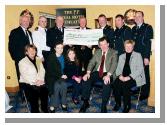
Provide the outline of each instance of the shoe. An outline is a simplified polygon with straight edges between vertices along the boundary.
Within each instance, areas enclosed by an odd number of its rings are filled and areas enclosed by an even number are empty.
[[[62,104],[61,106],[63,111],[67,111],[67,106]]]
[[[115,105],[113,110],[116,111],[118,111],[120,109],[120,105],[118,104]]]
[[[87,108],[89,108],[89,104],[87,100],[86,102],[84,102],[79,111],[79,113],[85,113]]]
[[[79,100],[77,99],[72,99],[72,100],[75,105],[79,104]]]
[[[131,108],[130,106],[125,106],[122,112],[124,113],[128,113]]]
[[[101,113],[107,113],[107,109],[106,106],[102,106],[101,109]]]
[[[52,105],[49,109],[50,114],[51,113],[55,113],[55,109]]]

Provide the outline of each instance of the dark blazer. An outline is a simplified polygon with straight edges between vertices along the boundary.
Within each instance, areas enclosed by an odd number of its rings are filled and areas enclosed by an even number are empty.
[[[114,47],[116,51],[117,49],[118,53],[118,56],[124,53],[124,44],[125,40],[131,40],[132,39],[132,35],[131,28],[125,25],[123,25],[120,29],[118,28],[115,29],[114,34],[114,41],[113,39],[114,43]]]
[[[151,49],[151,39],[153,39],[153,29],[151,25],[145,23],[144,22],[138,30],[137,26],[134,26],[132,29],[132,38],[135,42],[135,45],[134,50],[137,52],[141,53],[141,54],[143,58],[147,58],[150,59]]]
[[[103,33],[107,38],[109,42],[111,48],[113,48],[114,45],[113,40],[114,34],[114,30],[111,26],[107,25],[106,25],[103,30]]]
[[[106,56],[105,63],[106,68],[107,72],[111,73],[111,75],[114,75],[117,65],[117,51],[116,51],[113,49],[109,48],[109,49]],[[92,58],[89,63],[87,70],[88,71],[97,71],[98,68],[101,62],[102,52],[102,51],[103,50],[100,49],[96,50]]]
[[[74,45],[77,56],[81,63],[83,60],[84,62],[88,61],[89,63],[89,61],[92,57],[92,49],[91,49],[86,46],[85,45],[85,49],[83,50],[81,50],[81,45],[75,45],[75,47]],[[80,27],[79,27],[75,29],[80,29]],[[91,29],[87,27],[86,27],[86,29]]]
[[[61,71],[61,65],[58,60],[55,53],[51,53],[53,54],[50,54],[47,61],[46,72],[45,78],[47,86],[48,86],[49,93],[52,94],[53,94],[54,90],[54,84],[57,80],[61,78],[62,74],[63,75]]]
[[[64,28],[63,26],[63,31],[61,32],[56,26],[54,27],[53,27],[47,30],[46,37],[46,45],[52,48],[50,49],[53,50],[55,45],[57,42],[61,42],[62,41],[63,43],[64,31],[65,26]]]
[[[18,62],[23,58],[25,57],[25,52],[24,54],[25,48],[25,46],[28,44],[30,44],[28,37],[26,36],[22,28],[21,27],[20,25],[18,28],[12,30],[9,36],[9,39],[8,48],[11,56],[14,61]],[[30,31],[28,31],[31,38],[32,40],[32,35]]]

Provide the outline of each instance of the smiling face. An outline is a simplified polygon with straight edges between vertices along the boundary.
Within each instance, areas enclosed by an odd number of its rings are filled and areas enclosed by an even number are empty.
[[[20,25],[26,29],[29,27],[30,22],[30,18],[26,16],[21,16],[20,19]]]
[[[26,52],[26,55],[32,59],[33,61],[36,55],[36,50],[33,48],[28,48]]]
[[[40,17],[39,20],[39,26],[43,27],[41,28],[46,28],[47,24],[47,19],[44,17]]]
[[[130,43],[128,43],[123,46],[125,46],[125,50],[127,53],[131,53],[133,51],[134,45]]]
[[[115,26],[119,28],[121,28],[124,24],[124,20],[120,17],[119,17],[115,19]]]
[[[135,16],[135,20],[136,24],[142,24],[144,22],[144,18],[141,12],[137,12]]]
[[[74,51],[70,50],[68,53],[68,57],[70,61],[75,61],[75,56],[76,56]]]
[[[56,17],[55,23],[56,21],[56,26],[59,28],[63,27],[64,23],[64,18],[60,16]]]
[[[87,22],[86,18],[80,18],[79,23],[81,28],[85,28],[87,24]]]
[[[59,44],[57,45],[56,45],[54,49],[55,49],[56,53],[56,55],[61,55],[63,52],[63,44]]]
[[[107,25],[107,21],[105,17],[103,16],[101,17],[99,17],[98,20],[100,27],[105,27]]]
[[[103,52],[107,52],[107,51],[109,48],[109,43],[105,40],[99,42],[99,47]]]

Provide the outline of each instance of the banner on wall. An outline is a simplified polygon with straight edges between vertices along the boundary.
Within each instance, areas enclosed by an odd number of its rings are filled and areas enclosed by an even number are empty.
[[[99,38],[103,36],[103,30],[101,29],[90,29],[86,30],[74,29],[65,29],[64,32],[64,44],[77,45],[98,45],[98,42]]]
[[[60,9],[56,9],[56,16],[63,16],[64,18],[64,26],[67,27],[72,27],[79,26],[79,18],[84,16],[85,18],[86,16],[86,8],[58,8]]]

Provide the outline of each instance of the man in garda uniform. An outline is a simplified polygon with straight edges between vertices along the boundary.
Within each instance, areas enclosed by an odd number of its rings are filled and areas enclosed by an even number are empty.
[[[124,16],[119,14],[117,16],[116,14],[115,20],[115,24],[116,28],[114,32],[114,41],[113,39],[114,43],[114,47],[116,51],[117,49],[118,53],[118,56],[124,53],[124,41],[132,39],[131,38],[131,31],[130,27],[126,26],[124,23]]]
[[[134,50],[137,52],[141,53],[143,60],[145,73],[146,79],[146,86],[145,84],[142,88],[141,98],[140,99],[142,100],[148,98],[150,90],[150,78],[149,67],[151,51],[151,39],[153,39],[153,29],[151,25],[144,23],[144,13],[141,11],[137,11],[136,13],[135,20],[136,24],[132,29],[132,35],[134,42],[135,40],[135,45]]]

